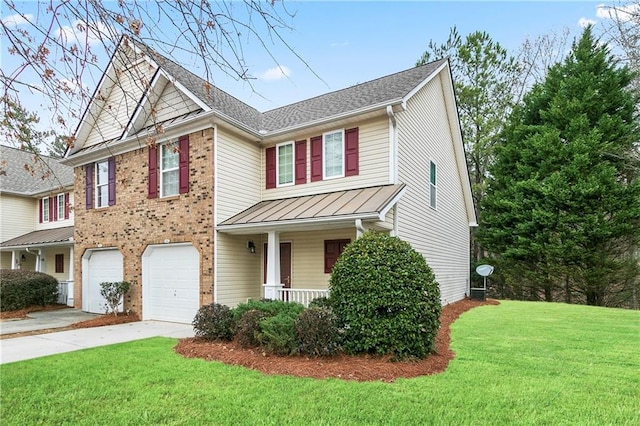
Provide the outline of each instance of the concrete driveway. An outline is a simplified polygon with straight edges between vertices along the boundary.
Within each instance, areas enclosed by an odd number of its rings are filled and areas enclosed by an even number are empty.
[[[78,329],[14,338],[5,338],[0,340],[0,364],[4,364],[67,352],[143,339],[158,336],[176,338],[194,337],[192,325],[155,321],[139,321],[130,323],[108,326]],[[32,331],[39,324],[40,328],[35,329],[52,328],[52,324],[57,324],[57,327],[65,327],[73,323],[94,317],[96,314],[89,314],[73,309],[64,309],[60,311],[76,311],[70,312],[51,311],[39,313],[38,318],[26,319],[25,325],[9,324],[16,321],[4,321],[0,323],[3,333],[7,330],[11,329],[15,330],[19,327],[30,327],[31,330],[22,329],[22,331]]]
[[[69,326],[74,323],[80,322],[94,318],[100,315],[84,312],[78,309],[68,308],[49,311],[33,312],[28,314],[27,318],[17,319],[7,319],[0,321],[0,335],[4,335],[55,328],[61,328]]]

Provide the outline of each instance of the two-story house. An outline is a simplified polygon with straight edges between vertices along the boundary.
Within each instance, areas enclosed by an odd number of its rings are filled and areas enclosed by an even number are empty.
[[[55,277],[60,283],[60,301],[73,306],[73,278],[74,274],[73,247],[73,182],[73,168],[61,164],[53,158],[6,146],[0,144],[0,269],[19,269],[43,272]]]
[[[122,38],[79,125],[74,146],[68,151],[64,163],[75,166],[75,227],[76,281],[76,304],[85,311],[100,312],[99,282],[125,279],[135,284],[124,304],[145,318],[190,323],[199,307],[213,301],[231,306],[262,297],[305,301],[326,293],[332,267],[345,245],[370,228],[398,235],[426,257],[440,284],[444,304],[462,299],[469,289],[469,227],[476,224],[448,60],[442,60],[261,113],[147,47]]]

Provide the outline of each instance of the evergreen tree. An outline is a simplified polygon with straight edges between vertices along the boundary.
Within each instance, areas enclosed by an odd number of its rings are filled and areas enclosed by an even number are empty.
[[[505,274],[518,288],[522,297],[532,298],[521,292],[525,286],[536,296],[543,289],[546,300],[553,300],[557,290],[564,288],[566,301],[571,302],[576,291],[586,303],[594,305],[625,304],[618,297],[630,299],[633,285],[637,286],[638,260],[633,254],[640,244],[640,191],[639,164],[636,156],[640,130],[634,109],[638,102],[629,88],[632,76],[627,67],[619,67],[605,45],[598,44],[588,26],[564,62],[551,67],[544,82],[535,86],[511,116],[498,147],[485,200],[479,237],[487,249],[495,255]]]

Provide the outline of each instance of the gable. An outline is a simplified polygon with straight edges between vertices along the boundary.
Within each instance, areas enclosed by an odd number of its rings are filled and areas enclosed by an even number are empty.
[[[137,118],[130,133],[134,134],[140,130],[151,127],[170,119],[201,110],[201,107],[192,99],[175,85],[161,75],[155,83],[150,95],[144,104],[140,112],[140,117]]]

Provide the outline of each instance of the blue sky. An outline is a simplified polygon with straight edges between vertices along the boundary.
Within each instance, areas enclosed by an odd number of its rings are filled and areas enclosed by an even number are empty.
[[[285,0],[286,9],[296,16],[286,19],[293,29],[282,31],[286,40],[306,62],[319,78],[283,47],[269,46],[277,61],[272,60],[256,42],[243,46],[246,61],[255,79],[251,85],[231,79],[222,74],[214,76],[213,83],[225,91],[262,111],[373,79],[412,67],[426,49],[429,39],[441,43],[447,39],[451,27],[456,26],[461,37],[476,30],[484,31],[515,55],[523,40],[567,28],[575,37],[582,30],[580,23],[587,20],[599,25],[603,18],[598,18],[598,6],[604,1],[537,1],[527,2],[505,1],[452,1],[446,2],[424,1],[397,2],[381,1],[355,1],[351,2],[333,1],[312,2]],[[6,40],[1,38],[0,60],[4,71],[14,65],[6,51]],[[21,100],[29,108],[43,111],[40,98],[24,93]],[[197,74],[202,74],[195,66],[197,59],[183,58],[183,64]],[[35,10],[35,3],[17,3],[24,11]],[[2,6],[2,20],[8,20],[9,16],[3,1]],[[277,71],[279,67],[286,72],[286,76]],[[106,56],[100,59],[106,67]]]

